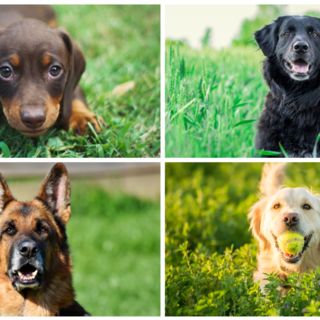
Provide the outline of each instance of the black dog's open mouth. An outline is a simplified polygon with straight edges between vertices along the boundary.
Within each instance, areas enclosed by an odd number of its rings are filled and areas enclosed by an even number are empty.
[[[308,64],[305,60],[302,59],[298,59],[289,63],[288,61],[284,60],[283,59],[283,63],[286,69],[292,73],[299,76],[303,76],[308,74],[312,68],[312,65]]]
[[[301,258],[304,252],[307,249],[312,236],[312,234],[309,235],[304,237],[304,245],[302,249],[296,255],[283,252],[279,247],[278,243],[277,242],[277,237],[272,233],[271,233],[274,239],[276,247],[284,261],[288,262],[289,263],[294,263],[298,262]]]
[[[39,270],[37,269],[33,266],[29,264],[27,264],[23,266],[15,273],[14,274],[14,279],[12,279],[17,281],[17,280],[22,284],[27,284],[25,285],[32,284],[38,282],[37,277],[39,274]]]

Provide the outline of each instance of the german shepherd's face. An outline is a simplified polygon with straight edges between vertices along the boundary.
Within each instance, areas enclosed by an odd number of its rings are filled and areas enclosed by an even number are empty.
[[[54,166],[45,179],[38,195],[32,202],[21,202],[17,201],[13,198],[5,181],[0,174],[0,271],[2,275],[5,274],[9,277],[13,287],[19,292],[27,289],[40,290],[50,279],[57,271],[66,268],[71,272],[71,266],[65,230],[65,225],[69,219],[71,214],[70,203],[70,185],[68,175],[66,169],[63,164],[59,163]]]

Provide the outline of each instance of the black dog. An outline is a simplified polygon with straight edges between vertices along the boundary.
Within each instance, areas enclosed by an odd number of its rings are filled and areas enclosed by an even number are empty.
[[[280,143],[289,157],[312,157],[317,137],[320,132],[320,19],[308,16],[284,16],[279,18],[272,23],[255,32],[255,38],[260,48],[266,57],[263,63],[263,75],[270,89],[268,93],[258,125],[258,133],[256,139],[256,149],[281,152]],[[317,156],[320,157],[320,144],[317,148]]]

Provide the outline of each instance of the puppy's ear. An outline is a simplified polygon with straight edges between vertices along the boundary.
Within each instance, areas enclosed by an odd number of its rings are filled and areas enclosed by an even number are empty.
[[[271,57],[274,53],[278,40],[278,36],[279,28],[282,22],[284,17],[280,17],[277,19],[272,23],[263,27],[263,28],[255,32],[254,35],[256,41],[263,53],[266,57]]]
[[[281,183],[284,181],[285,177],[285,173],[284,169],[286,165],[286,163],[265,163],[263,169],[261,181],[259,186],[260,188],[261,194],[265,196],[270,196],[276,193],[280,188]]]
[[[8,203],[13,200],[15,200],[12,195],[5,180],[1,174],[0,172],[0,215],[3,211],[3,210]]]
[[[270,248],[270,244],[266,238],[261,231],[262,217],[263,212],[267,203],[267,199],[263,199],[258,202],[252,207],[248,217],[251,221],[249,231],[251,228],[254,237],[258,240],[260,249],[262,250],[266,250]]]
[[[64,42],[68,51],[69,61],[69,67],[67,79],[60,107],[61,109],[60,113],[62,117],[60,121],[61,127],[66,130],[70,129],[69,128],[69,120],[72,110],[72,105],[73,93],[85,69],[86,63],[83,55],[80,49],[75,42],[71,40],[70,36],[64,28],[58,27],[60,28],[55,29],[58,34]]]
[[[52,168],[45,178],[40,190],[40,192],[37,197],[45,201],[53,215],[58,216],[65,225],[71,217],[70,199],[71,193],[69,180],[68,173],[65,166],[61,163],[58,163],[52,167]]]

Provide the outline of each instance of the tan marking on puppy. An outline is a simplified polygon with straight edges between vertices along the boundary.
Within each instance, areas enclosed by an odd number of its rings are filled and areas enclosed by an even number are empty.
[[[97,117],[96,115],[89,111],[89,110],[85,104],[79,99],[74,99],[72,102],[72,113],[69,120],[69,126],[72,128],[74,133],[77,133],[81,135],[84,135],[87,129],[89,121],[91,123],[98,133],[101,132],[101,128],[98,122]],[[100,117],[99,118],[100,121],[105,124],[104,120]]]
[[[277,272],[279,277],[284,281],[291,272],[307,273],[311,270],[315,270],[320,263],[320,199],[312,191],[305,188],[281,188],[281,184],[285,177],[284,170],[284,164],[271,163],[264,166],[260,188],[263,197],[252,207],[248,217],[251,221],[250,227],[254,237],[259,241],[258,270],[254,274],[254,278],[255,282],[260,281],[260,286],[262,290],[268,282],[264,273]],[[312,234],[309,246],[302,254],[298,261],[291,262],[286,260],[276,247],[274,236],[277,238],[281,233],[292,231],[302,234],[306,239]],[[294,225],[290,224],[286,218],[289,213],[295,214],[298,219]],[[280,296],[284,295],[287,292],[283,290]],[[305,204],[311,207],[306,209]]]
[[[62,95],[56,98],[48,97],[45,105],[46,111],[46,120],[43,125],[35,130],[28,128],[22,123],[20,115],[21,110],[20,109],[20,101],[17,97],[11,100],[7,99],[0,99],[3,106],[3,110],[9,124],[15,129],[27,136],[34,137],[38,136],[46,132],[49,128],[53,126],[57,119],[59,115],[60,107],[60,103]]]
[[[15,67],[18,67],[20,62],[19,58],[16,56],[11,56],[10,59],[11,64]]]
[[[47,24],[53,28],[56,28],[57,27],[57,23],[56,20],[52,19],[53,20],[50,20]]]
[[[49,55],[45,55],[43,58],[42,63],[44,67],[50,64],[51,62],[51,56]]]

